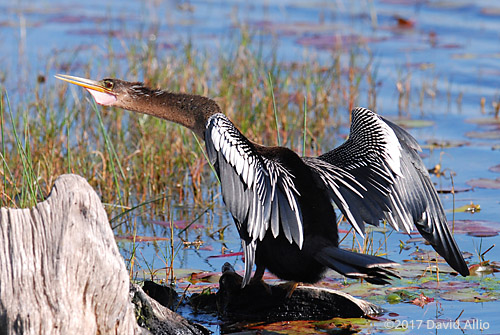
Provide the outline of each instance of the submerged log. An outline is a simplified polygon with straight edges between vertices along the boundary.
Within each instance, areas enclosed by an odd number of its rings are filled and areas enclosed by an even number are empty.
[[[147,299],[139,299],[142,291],[132,288],[136,301],[142,301],[140,308],[133,305],[129,293],[130,284],[127,270],[118,249],[105,212],[98,196],[85,179],[75,175],[64,175],[57,179],[47,200],[30,209],[0,209],[0,334],[147,334],[151,332],[138,325],[134,311],[146,306]],[[156,325],[156,334],[169,334],[174,329],[177,334],[202,334],[178,315],[150,303],[148,309],[158,321],[166,323],[165,327]]]
[[[290,285],[268,285],[260,282],[252,283],[241,289],[242,277],[235,272],[231,265],[227,263],[223,267],[223,273],[219,283],[220,287],[217,293],[217,305],[221,317],[233,321],[264,321],[269,322],[303,320],[326,320],[336,317],[345,318],[364,317],[370,315],[380,314],[382,310],[378,306],[345,293],[331,289],[300,285],[292,291]]]

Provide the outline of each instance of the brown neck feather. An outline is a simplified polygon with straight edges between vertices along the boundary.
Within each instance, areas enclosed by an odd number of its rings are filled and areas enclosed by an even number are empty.
[[[125,109],[154,116],[160,118],[179,124],[188,128],[195,132],[195,134],[204,139],[204,131],[209,117],[214,114],[221,112],[220,108],[214,100],[206,97],[181,93],[174,93],[157,90],[150,90],[144,87],[140,87],[133,90],[131,94],[117,105]]]

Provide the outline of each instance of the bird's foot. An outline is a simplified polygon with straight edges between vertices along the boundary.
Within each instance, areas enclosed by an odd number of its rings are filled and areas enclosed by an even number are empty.
[[[291,298],[292,295],[298,286],[302,284],[299,282],[290,281],[280,285],[282,288],[286,290],[286,297],[287,299]]]
[[[255,285],[256,286],[258,285],[263,287],[268,294],[271,295],[272,293],[271,286],[264,281],[262,277],[253,277],[250,281],[249,285],[251,286]]]

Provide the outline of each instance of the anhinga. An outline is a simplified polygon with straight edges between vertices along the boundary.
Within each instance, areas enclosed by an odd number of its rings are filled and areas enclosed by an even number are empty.
[[[451,267],[466,277],[470,272],[448,227],[444,210],[426,169],[418,154],[420,147],[414,138],[400,127],[365,108],[357,108],[352,111],[352,122],[348,139],[340,146],[318,157],[300,157],[289,148],[262,146],[247,139],[223,113],[215,101],[203,96],[149,89],[139,82],[129,82],[117,79],[90,80],[66,75],[57,75],[56,78],[87,88],[98,104],[118,107],[172,121],[188,128],[205,141],[208,157],[219,177],[224,201],[234,220],[242,241],[245,257],[245,270],[243,286],[249,283],[254,263],[257,267],[253,279],[261,279],[266,268],[280,278],[297,282],[314,283],[321,279],[326,269],[331,268],[348,277],[361,278],[373,283],[382,284],[396,274],[390,270],[397,264],[385,258],[343,250],[338,247],[338,234],[334,206],[336,205],[359,234],[363,235],[365,223],[376,225],[384,219],[393,227],[409,233],[414,226]]]

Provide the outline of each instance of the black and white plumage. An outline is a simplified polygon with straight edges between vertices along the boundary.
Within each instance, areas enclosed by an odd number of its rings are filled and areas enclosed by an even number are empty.
[[[413,137],[393,123],[364,108],[355,108],[352,113],[352,124],[348,140],[337,148],[318,157],[300,157],[289,149],[282,147],[265,147],[249,141],[220,110],[213,100],[200,96],[149,89],[138,83],[132,83],[116,79],[105,79],[99,82],[77,77],[58,75],[59,79],[85,87],[100,104],[118,107],[159,117],[185,126],[205,140],[208,156],[220,179],[224,202],[232,215],[242,241],[245,255],[245,271],[243,286],[250,282],[253,266],[257,266],[255,278],[261,279],[266,268],[282,279],[313,283],[319,280],[327,268],[331,268],[349,277],[363,278],[370,282],[380,284],[386,283],[390,276],[397,276],[391,269],[397,264],[384,258],[339,249],[335,205],[359,233],[363,236],[365,223],[376,225],[383,219],[396,229],[409,233],[414,225],[422,235],[453,268],[465,277],[469,270],[449,230],[443,208],[425,167],[418,154],[420,147]]]
[[[352,123],[349,138],[343,145],[316,158],[304,157],[295,163],[309,169],[309,175],[317,191],[313,194],[301,193],[301,188],[296,186],[297,178],[303,178],[304,174],[297,175],[282,159],[283,152],[297,156],[287,149],[279,147],[265,150],[247,140],[223,114],[214,114],[209,118],[205,135],[208,155],[219,174],[224,200],[235,221],[243,241],[246,260],[244,284],[248,283],[254,262],[260,265],[255,253],[269,231],[275,240],[281,232],[289,243],[306,253],[311,255],[311,259],[343,272],[336,259],[329,261],[320,253],[338,246],[336,240],[318,251],[309,250],[310,246],[303,247],[305,230],[311,225],[309,216],[303,218],[304,206],[310,206],[319,197],[327,197],[332,206],[327,209],[331,217],[335,205],[339,208],[358,233],[364,234],[364,223],[376,225],[382,220],[386,220],[397,230],[402,229],[409,234],[414,225],[439,253],[458,271],[465,275],[469,272],[448,228],[444,211],[426,170],[418,154],[419,146],[408,133],[389,121],[364,108],[356,108],[352,113]],[[377,258],[375,267],[385,268],[394,264]],[[369,275],[347,270],[345,274],[362,277]],[[336,225],[333,220],[328,224]],[[302,200],[302,196],[310,198]]]

